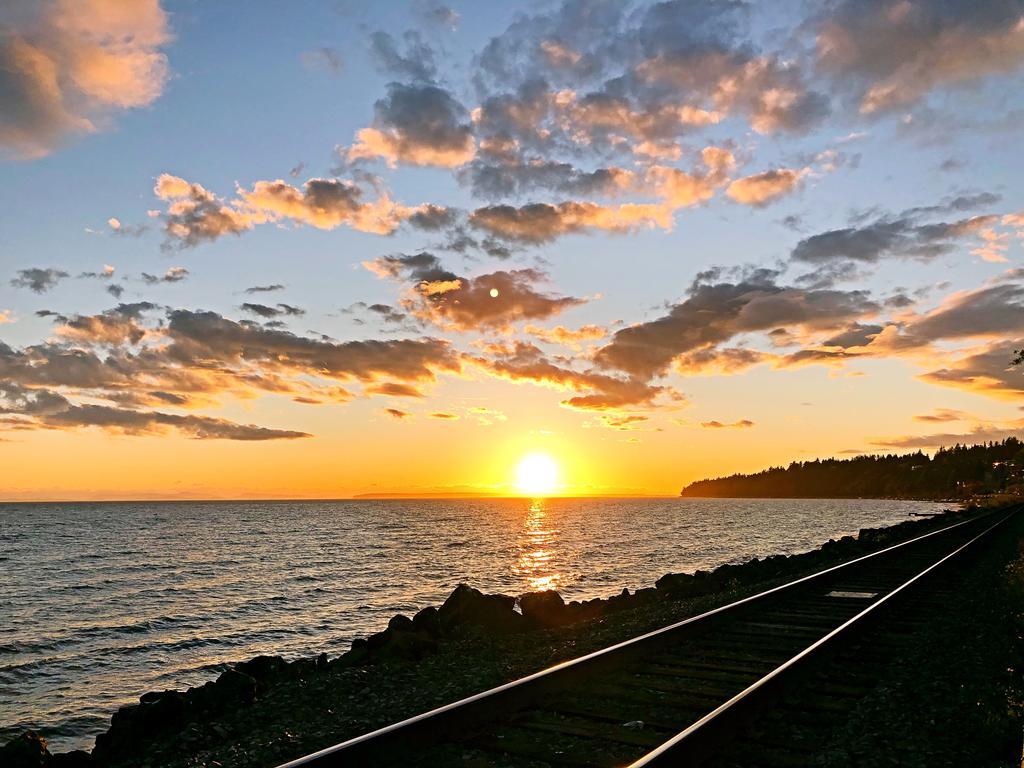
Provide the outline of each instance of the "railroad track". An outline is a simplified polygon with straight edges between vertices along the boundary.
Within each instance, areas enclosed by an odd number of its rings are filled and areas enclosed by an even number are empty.
[[[801,765],[809,747],[787,737],[781,744],[770,728],[755,729],[749,745],[735,737],[759,715],[770,710],[830,659],[838,659],[867,632],[873,632],[872,652],[883,655],[910,630],[915,611],[912,597],[926,587],[934,594],[943,573],[965,559],[975,546],[1019,510],[1014,508],[964,521],[819,572],[364,735],[291,762],[280,768],[332,768],[336,766],[465,766],[473,768],[545,768],[549,766],[584,766],[753,765],[742,756],[756,750],[759,765]],[[819,677],[813,705],[790,701],[786,706],[806,716],[811,732],[817,722],[839,719],[871,685],[855,675],[850,680]]]

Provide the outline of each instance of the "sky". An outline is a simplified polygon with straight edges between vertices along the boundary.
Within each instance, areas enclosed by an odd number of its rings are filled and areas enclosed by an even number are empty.
[[[341,498],[359,494],[515,493],[516,466],[525,455],[544,453],[557,464],[557,494],[674,494],[692,480],[817,458],[924,450],[1024,433],[1024,377],[1009,362],[1024,342],[1024,156],[1020,151],[1024,113],[1024,3],[1019,0],[843,0],[819,3],[718,1],[465,3],[383,2],[206,3],[166,0],[12,0],[0,12],[0,499]]]

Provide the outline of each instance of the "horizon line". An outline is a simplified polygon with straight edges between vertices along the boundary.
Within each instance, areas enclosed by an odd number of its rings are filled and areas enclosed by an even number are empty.
[[[0,498],[0,505],[17,504],[49,504],[154,503],[179,503],[183,502],[204,503],[228,502],[232,503],[255,502],[319,502],[342,501],[417,501],[475,499],[508,500],[548,500],[568,498],[680,498],[680,493],[603,493],[551,494],[543,496],[535,496],[519,494],[451,493],[420,494],[416,493],[399,493],[359,494],[348,496],[308,497],[237,497],[215,498],[208,497],[152,498],[97,498],[93,499],[55,498],[23,499]]]

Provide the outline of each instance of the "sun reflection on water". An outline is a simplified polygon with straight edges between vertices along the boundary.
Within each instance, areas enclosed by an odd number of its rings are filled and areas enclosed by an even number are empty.
[[[532,591],[559,588],[563,579],[563,574],[554,569],[552,564],[555,557],[559,530],[550,526],[543,500],[534,498],[531,502],[524,521],[524,535],[520,543],[521,550],[514,572],[525,578],[528,588]]]

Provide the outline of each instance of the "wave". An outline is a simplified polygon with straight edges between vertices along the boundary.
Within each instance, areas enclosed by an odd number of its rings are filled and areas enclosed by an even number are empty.
[[[566,600],[605,596],[613,589],[647,585],[667,571],[691,570],[822,540],[841,530],[887,524],[927,505],[854,501],[823,507],[820,502],[750,502],[674,500],[563,500],[548,507],[544,548],[553,553],[545,572],[519,564],[520,556],[535,550],[527,525],[528,511],[510,502],[446,502],[350,502],[153,505],[143,503],[72,505],[75,525],[68,526],[69,505],[4,507],[0,546],[4,584],[0,628],[0,724],[32,721],[59,751],[83,745],[115,707],[149,689],[200,684],[235,662],[263,653],[295,657],[324,649],[343,651],[353,637],[377,632],[396,611],[411,614],[426,605],[439,604],[460,579],[486,591],[528,592],[531,578],[557,571]],[[761,523],[767,514],[777,523],[768,529]]]

